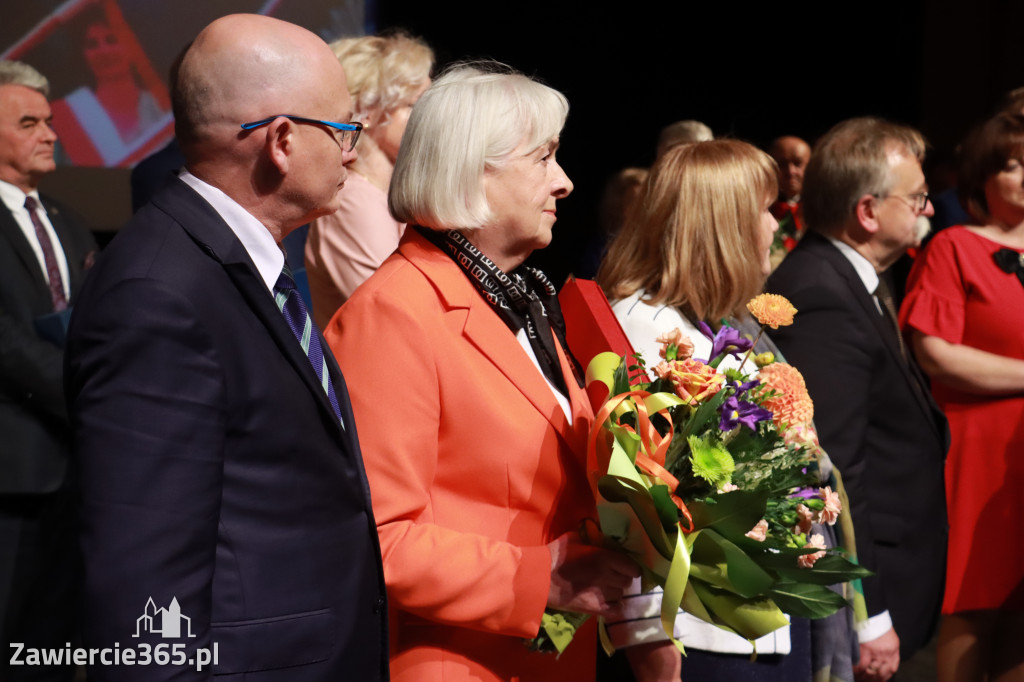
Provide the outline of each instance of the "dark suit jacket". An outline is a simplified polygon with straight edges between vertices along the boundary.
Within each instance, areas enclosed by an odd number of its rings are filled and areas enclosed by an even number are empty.
[[[3,442],[0,446],[0,494],[35,494],[54,492],[64,482],[68,460],[68,429],[62,383],[62,350],[55,344],[39,337],[34,322],[37,318],[54,312],[50,290],[42,270],[29,242],[6,206],[0,202],[0,432]],[[91,234],[62,207],[43,196],[42,203],[59,239],[67,261],[72,305],[82,282],[85,262],[97,248]]]
[[[943,480],[943,463],[948,442],[946,422],[926,390],[918,390],[913,374],[921,375],[917,368],[902,362],[895,330],[879,311],[850,262],[825,238],[813,232],[807,234],[768,280],[767,290],[787,297],[798,310],[794,324],[771,332],[773,339],[790,362],[802,372],[815,405],[815,419],[821,443],[843,475],[851,503],[859,561],[877,574],[863,582],[869,616],[889,609],[905,657],[927,642],[938,614],[943,586],[947,527]]]
[[[343,431],[308,361],[239,240],[213,209],[186,184],[176,180],[142,208],[111,244],[84,289],[71,323],[67,356],[67,390],[82,481],[83,550],[86,570],[85,640],[89,647],[183,642],[190,658],[194,648],[218,646],[219,663],[199,674],[187,666],[93,668],[89,680],[209,679],[211,674],[234,675],[249,682],[387,679],[386,602],[377,534],[346,387],[336,363],[327,355],[345,426]],[[176,598],[196,637],[170,640],[154,635],[132,638],[149,597],[159,609]]]

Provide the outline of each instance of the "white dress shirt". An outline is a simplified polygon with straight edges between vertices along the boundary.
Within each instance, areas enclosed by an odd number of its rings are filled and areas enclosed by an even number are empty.
[[[11,213],[34,252],[45,280],[49,283],[49,276],[42,247],[37,237],[35,228],[25,204],[26,196],[32,196],[37,202],[40,208],[36,212],[51,242],[54,254],[61,277],[66,301],[70,299],[70,290],[69,275],[66,257],[61,243],[49,219],[47,212],[40,199],[38,192],[34,190],[27,195],[17,186],[0,180],[0,197]]]
[[[268,228],[236,202],[222,191],[196,177],[183,168],[177,176],[193,189],[209,203],[239,239],[252,260],[271,295],[285,263],[284,253],[281,248],[274,240]]]

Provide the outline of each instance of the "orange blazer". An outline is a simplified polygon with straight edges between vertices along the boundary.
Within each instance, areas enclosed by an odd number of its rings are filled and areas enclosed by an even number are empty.
[[[584,518],[597,518],[585,474],[585,440],[593,418],[585,393],[577,387],[563,353],[559,351],[574,417],[571,426],[540,371],[455,262],[413,230],[408,230],[396,252],[354,294],[329,323],[325,335],[349,384],[381,545],[390,608],[392,681],[407,682],[594,680],[594,631],[587,627],[561,657],[529,652],[520,640],[536,636],[549,591],[550,557],[546,544],[564,532],[577,530]]]

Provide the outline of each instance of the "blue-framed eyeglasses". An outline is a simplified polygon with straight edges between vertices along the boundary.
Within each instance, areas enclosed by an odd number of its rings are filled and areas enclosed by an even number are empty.
[[[282,114],[273,116],[253,122],[240,124],[243,130],[251,130],[269,124],[277,118],[282,117],[301,123],[316,124],[326,126],[331,129],[331,133],[335,138],[342,149],[346,151],[352,151],[364,127],[361,122],[342,123]]]

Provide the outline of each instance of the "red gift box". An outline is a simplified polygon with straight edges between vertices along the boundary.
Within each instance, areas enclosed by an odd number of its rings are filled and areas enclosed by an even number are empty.
[[[614,313],[604,293],[596,282],[570,277],[559,292],[559,301],[566,327],[566,338],[570,351],[585,369],[596,355],[610,351],[622,356],[633,356],[634,350]],[[600,405],[606,397],[604,385],[598,384],[587,390],[593,405]]]

